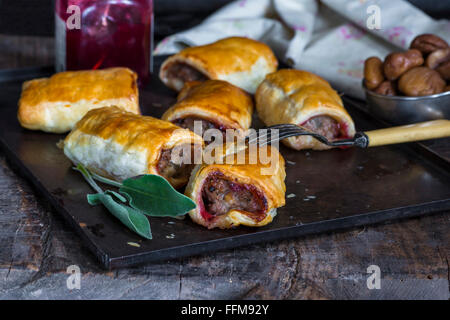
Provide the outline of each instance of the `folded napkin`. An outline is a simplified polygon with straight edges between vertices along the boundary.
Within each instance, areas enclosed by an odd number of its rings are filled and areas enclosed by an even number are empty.
[[[364,97],[361,82],[363,75],[363,67],[365,59],[371,56],[378,56],[383,59],[389,52],[407,49],[412,39],[421,33],[434,33],[450,43],[450,20],[434,20],[408,2],[401,0],[313,0],[239,0],[231,3],[216,12],[199,25],[186,31],[167,37],[159,43],[155,50],[155,55],[173,54],[188,46],[195,46],[210,43],[225,37],[242,36],[262,41],[270,46],[281,60],[292,67],[313,72],[328,80],[338,91],[360,98]]]

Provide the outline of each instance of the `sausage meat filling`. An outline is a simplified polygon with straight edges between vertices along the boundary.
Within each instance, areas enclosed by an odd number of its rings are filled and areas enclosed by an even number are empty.
[[[185,184],[188,180],[193,169],[195,165],[193,160],[194,154],[194,146],[189,144],[185,144],[180,147],[180,152],[177,158],[184,159],[183,154],[187,150],[189,149],[191,153],[190,160],[182,163],[177,163],[173,161],[172,157],[172,153],[173,149],[163,149],[160,156],[157,166],[158,173],[165,178],[170,182],[178,181],[181,184]]]
[[[168,68],[168,77],[172,78],[176,78],[182,80],[183,82],[196,81],[203,81],[208,79],[208,77],[203,74],[196,69],[189,65],[185,63],[174,63],[169,65]]]
[[[245,211],[246,214],[252,216],[254,219],[259,221],[264,219],[267,208],[267,203],[266,199],[258,189],[252,185],[243,184],[234,182],[227,179],[219,172],[210,175],[204,182],[202,190],[202,198],[205,210],[209,216],[218,216],[226,214],[231,210],[236,210]]]
[[[339,123],[334,119],[328,116],[317,116],[312,118],[311,118],[301,125],[305,128],[310,130],[316,133],[325,136],[329,140],[333,140],[338,138],[341,134],[341,129]]]
[[[222,131],[223,137],[224,139],[226,136],[226,130],[227,128],[221,125],[215,123],[211,121],[199,118],[193,117],[188,117],[184,118],[178,119],[171,121],[176,125],[189,130],[203,136],[206,130],[211,129],[217,129],[221,131]],[[197,121],[201,123],[200,128],[201,128],[201,132],[199,132],[195,131],[195,122]],[[207,145],[213,141],[204,141]]]
[[[203,134],[206,130],[214,128],[221,130],[222,128],[218,125],[210,121],[204,119],[193,117],[185,117],[187,118],[177,119],[172,122],[176,125],[194,132],[195,125],[195,121],[197,121],[201,122],[201,131]]]

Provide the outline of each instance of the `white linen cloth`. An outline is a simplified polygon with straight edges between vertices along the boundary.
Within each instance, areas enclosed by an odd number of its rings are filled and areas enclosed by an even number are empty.
[[[360,98],[364,97],[361,82],[363,75],[363,67],[365,59],[371,56],[377,56],[383,59],[389,52],[407,49],[412,39],[421,33],[432,33],[438,35],[450,43],[450,20],[434,20],[405,0],[323,0],[319,1],[313,0],[238,0],[227,5],[210,16],[199,25],[186,31],[167,37],[159,43],[155,50],[155,55],[173,54],[188,46],[195,46],[210,43],[225,37],[242,36],[262,41],[270,46],[281,60],[294,68],[307,70],[317,74],[328,80],[338,91]],[[371,30],[367,26],[367,21],[373,22],[373,4],[379,8],[380,28]]]

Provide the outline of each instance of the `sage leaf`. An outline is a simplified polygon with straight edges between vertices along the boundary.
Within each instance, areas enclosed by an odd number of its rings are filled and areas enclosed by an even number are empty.
[[[103,193],[102,189],[96,184],[89,170],[87,170],[80,162],[75,169],[74,167],[73,169],[80,172],[91,187],[99,193]]]
[[[174,217],[183,215],[196,207],[195,203],[189,198],[175,190],[166,179],[160,176],[148,174],[138,176],[127,179],[120,183],[98,175],[94,173],[91,173],[93,179],[119,188],[120,193],[126,197],[132,207],[143,212],[145,215],[162,217],[165,216]]]
[[[87,199],[89,204],[94,205],[102,204],[117,218],[131,230],[145,238],[152,239],[150,224],[146,215],[162,217],[165,216],[179,218],[197,206],[191,199],[175,190],[166,179],[160,176],[147,174],[134,177],[125,180],[121,183],[114,181],[91,172],[79,163],[75,169],[80,172],[93,189],[97,191],[97,194],[88,194]],[[108,190],[104,191],[96,184],[95,180],[114,186],[119,188],[119,192]]]
[[[183,215],[196,207],[195,203],[188,197],[180,193],[173,188],[167,180],[160,176],[147,174],[127,179],[123,181],[119,191],[126,196],[129,201],[130,206],[150,216],[156,216],[160,217],[165,216],[173,217]]]
[[[139,211],[123,204],[116,202],[111,193],[113,193],[108,191],[105,193],[89,194],[87,197],[89,204],[94,205],[103,204],[109,211],[112,214],[117,218],[130,229],[146,239],[152,239],[150,224],[147,217]]]
[[[126,203],[129,199],[126,198],[126,197],[119,193],[111,190],[106,190],[105,193],[115,197],[119,200],[124,203]]]

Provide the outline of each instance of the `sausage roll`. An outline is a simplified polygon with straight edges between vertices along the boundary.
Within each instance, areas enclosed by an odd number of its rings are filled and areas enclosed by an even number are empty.
[[[353,137],[355,133],[355,127],[352,119],[345,109],[340,97],[327,81],[316,75],[305,71],[289,69],[284,69],[268,75],[258,88],[255,97],[257,111],[260,119],[268,126],[278,124],[290,123],[298,125],[322,135],[330,140],[345,139]],[[283,143],[296,150],[307,149],[323,150],[330,148],[309,135],[284,139]]]
[[[183,87],[184,83],[190,81],[213,79],[225,80],[253,94],[257,87],[263,80],[266,74],[273,72],[277,69],[278,63],[274,54],[268,46],[260,42],[251,39],[239,37],[232,37],[223,39],[211,44],[200,46],[187,48],[168,58],[161,67],[160,72],[160,78],[167,86],[175,90],[180,91]]]
[[[119,181],[142,174],[156,174],[164,177],[176,188],[186,184],[194,165],[191,158],[194,154],[196,148],[201,148],[203,144],[202,138],[187,130],[178,127],[169,122],[147,116],[143,116],[124,111],[116,107],[107,107],[89,111],[76,125],[64,142],[64,154],[76,164],[81,163],[90,170],[101,175]],[[183,152],[190,152],[187,162],[182,160],[186,158]],[[176,157],[174,161],[172,151],[176,151]]]
[[[225,81],[217,80],[208,80],[204,82],[188,82],[178,96],[178,102],[166,111],[162,117],[163,120],[169,121],[181,127],[194,131],[194,125],[195,121],[200,121],[201,125],[197,130],[201,128],[201,133],[208,129],[213,128],[220,129],[225,135],[226,129],[232,129],[239,130],[243,134],[250,127],[253,109],[253,101],[249,94],[237,87]],[[200,132],[195,133],[200,134]]]
[[[18,119],[23,128],[56,133],[63,133],[71,130],[74,126],[89,110],[106,106],[115,105],[123,109],[137,114],[140,113],[137,87],[136,82],[137,74],[127,68],[111,68],[102,70],[74,71],[57,73],[49,78],[41,78],[28,81],[23,84],[21,97],[19,101]]]
[[[284,206],[285,202],[285,166],[283,158],[276,148],[267,146],[265,150],[267,158],[256,156],[255,161],[249,161],[252,148],[242,150],[230,161],[226,160],[221,164],[216,163],[197,165],[191,175],[185,194],[193,200],[197,206],[189,214],[193,221],[210,229],[217,227],[224,229],[240,225],[253,226],[264,226],[271,222],[276,214],[276,208]],[[239,162],[239,153],[242,153],[244,161]],[[259,154],[261,148],[257,147],[253,152]]]

